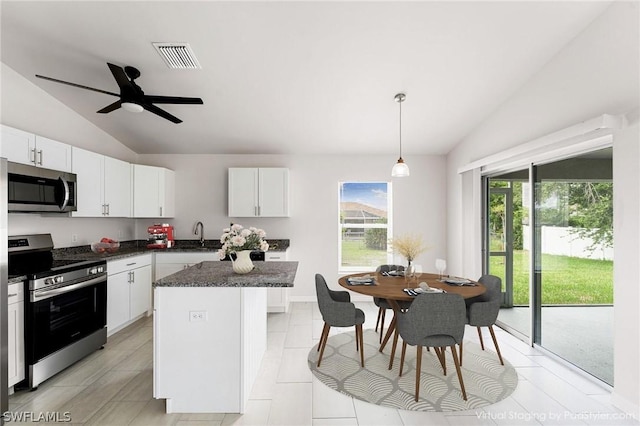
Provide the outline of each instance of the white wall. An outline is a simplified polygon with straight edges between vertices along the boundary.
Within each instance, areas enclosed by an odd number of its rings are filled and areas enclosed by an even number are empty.
[[[300,262],[295,285],[291,292],[292,300],[315,300],[314,274],[321,272],[333,287],[337,287],[338,269],[338,182],[351,180],[364,181],[391,181],[390,172],[395,160],[393,156],[284,155],[140,155],[140,163],[170,168],[176,172],[176,219],[168,221],[175,226],[177,238],[191,239],[194,225],[198,221],[204,222],[206,239],[217,239],[230,220],[227,216],[227,168],[232,167],[286,167],[290,169],[291,218],[235,218],[232,222],[265,229],[268,238],[291,239],[289,258]],[[445,173],[445,157],[431,156],[405,156],[411,168],[411,177],[393,179],[393,225],[395,235],[412,232],[419,233],[432,249],[420,256],[415,263],[424,265],[424,270],[432,269],[436,258],[445,256],[446,248]],[[137,219],[138,238],[146,238],[146,227],[155,220]]]
[[[458,168],[470,162],[603,114],[623,114],[637,109],[639,104],[640,49],[639,40],[639,6],[637,2],[616,2],[561,51],[511,98],[495,111],[447,156],[448,188],[448,260],[454,273],[465,272],[465,257],[470,256],[479,259],[481,255],[478,245],[465,244],[465,234],[469,227],[477,231],[479,221],[462,215],[463,197],[462,177],[457,173]],[[615,325],[614,401],[625,410],[639,415],[640,387],[640,369],[639,292],[640,272],[637,267],[640,256],[638,223],[640,216],[638,208],[638,193],[640,158],[638,151],[639,137],[637,123],[614,134],[614,224],[615,246],[614,275]]]
[[[0,101],[0,122],[6,125],[106,155],[126,161],[133,162],[136,158],[136,153],[51,96],[4,64],[0,63],[0,79],[2,94]]]
[[[0,123],[96,152],[127,161],[134,161],[137,156],[134,152],[61,103],[5,65],[0,63],[0,78],[2,93],[1,100]],[[8,217],[8,235],[17,235],[29,233],[51,233],[56,248],[66,247],[90,243],[105,237],[117,238],[120,234],[123,240],[134,238],[135,221],[130,219],[74,218],[58,215],[17,214],[11,213]],[[78,242],[72,242],[72,234],[78,235]]]

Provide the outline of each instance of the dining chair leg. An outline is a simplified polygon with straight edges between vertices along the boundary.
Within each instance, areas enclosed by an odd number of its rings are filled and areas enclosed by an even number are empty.
[[[364,351],[363,332],[363,328],[362,324],[358,324],[357,326],[356,324],[356,334],[359,341],[360,352],[361,364],[361,365],[364,369]]]
[[[355,334],[356,352],[360,351],[359,350],[359,340],[358,325],[355,325]]]
[[[389,362],[388,369],[391,370],[393,366],[393,363],[395,355],[396,348],[398,340],[398,332],[397,327],[394,332],[394,336],[393,340],[392,349]]]
[[[378,331],[378,327],[380,322],[383,310],[380,306],[379,308],[376,322],[375,331],[376,332]]]
[[[482,350],[486,350],[485,349],[483,341],[483,338],[481,330],[481,327],[478,326],[477,329]]]
[[[402,376],[403,369],[407,345],[405,341],[403,340],[401,353],[401,357],[399,371],[399,376]]]
[[[446,377],[446,360],[443,348],[435,347],[434,348],[434,349],[443,369],[443,373]]]
[[[322,344],[320,349],[320,353],[318,358],[317,367],[320,367],[321,362],[324,351],[325,348],[327,343],[330,327],[329,325],[325,323],[325,326],[323,330],[323,336],[321,336],[321,342]]]
[[[460,366],[455,346],[454,344],[451,348],[453,356],[453,358],[457,373],[461,389],[462,394],[465,401],[467,400],[467,397],[465,388],[463,380]]]
[[[324,323],[323,329],[321,334],[317,349],[318,353],[319,352],[324,340],[325,334],[326,333],[328,334],[327,330],[330,326],[326,323]]]
[[[416,379],[415,396],[415,400],[417,403],[419,399],[420,377],[421,370],[422,350],[422,346],[418,345],[417,346],[416,367]]]
[[[495,346],[498,357],[500,361],[501,365],[505,365],[504,364],[495,335],[492,325],[491,325],[488,327]]]
[[[459,353],[460,353],[459,357],[460,361],[460,365],[462,366],[463,352],[463,342],[462,340],[459,344]]]
[[[386,309],[380,308],[380,310],[382,313],[381,319],[380,330],[379,343],[382,343],[382,337],[383,339],[385,321],[386,313]]]

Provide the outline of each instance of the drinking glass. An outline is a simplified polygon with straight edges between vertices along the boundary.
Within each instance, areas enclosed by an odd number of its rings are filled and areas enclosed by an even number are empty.
[[[439,279],[441,280],[443,277],[444,272],[446,269],[446,261],[443,259],[436,259],[435,266],[439,273]]]

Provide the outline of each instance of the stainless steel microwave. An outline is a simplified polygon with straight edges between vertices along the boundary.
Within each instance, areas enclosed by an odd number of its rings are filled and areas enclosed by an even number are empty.
[[[76,174],[52,170],[34,166],[8,162],[7,172],[8,188],[8,212],[69,212],[77,210],[76,200],[77,190],[77,179]]]

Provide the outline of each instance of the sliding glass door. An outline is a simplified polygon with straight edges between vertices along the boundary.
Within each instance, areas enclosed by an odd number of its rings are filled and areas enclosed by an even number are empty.
[[[613,216],[612,196],[613,192],[611,154],[610,148],[570,158],[534,165],[530,168],[492,176],[485,178],[487,193],[486,202],[485,271],[503,278],[504,302],[498,320],[499,325],[548,350],[609,384],[613,384],[613,248],[612,222]],[[533,194],[531,194],[529,182],[533,182]]]
[[[613,209],[613,194],[611,150],[607,149],[579,157],[533,166],[533,175],[535,200],[534,219],[534,342],[606,382],[613,385],[613,236],[612,231]]]
[[[498,319],[502,326],[526,338],[530,337],[531,323],[531,315],[529,299],[529,249],[523,230],[528,224],[528,169],[501,174],[486,179],[487,193],[487,220],[485,232],[485,251],[489,255],[485,261],[485,270],[490,274],[498,276],[502,279],[503,297],[502,307]]]

